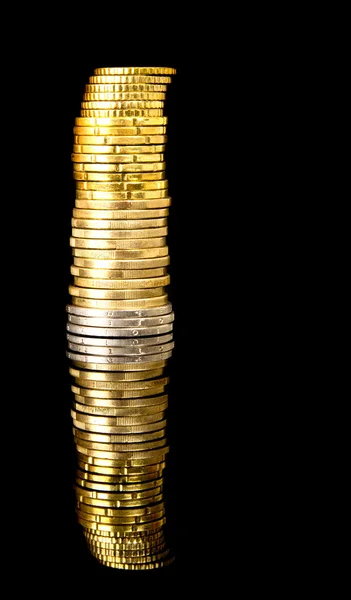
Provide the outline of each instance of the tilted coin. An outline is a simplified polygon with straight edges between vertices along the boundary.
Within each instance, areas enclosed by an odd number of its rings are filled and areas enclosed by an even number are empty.
[[[117,279],[113,280],[109,279],[84,278],[78,277],[74,277],[74,285],[81,287],[86,287],[102,289],[140,289],[156,287],[162,287],[167,286],[170,282],[170,275],[166,275],[162,277],[154,277],[147,279],[134,279],[130,280],[124,279]]]
[[[74,344],[87,345],[96,347],[99,346],[108,351],[110,347],[125,347],[126,349],[146,346],[152,348],[161,344],[165,344],[169,342],[173,339],[173,332],[162,335],[153,335],[146,337],[137,338],[130,336],[114,336],[110,338],[99,335],[98,337],[93,336],[91,337],[78,336],[70,334],[67,334],[67,340]],[[88,332],[91,336],[91,332],[88,328]],[[149,385],[144,387],[150,387]]]
[[[146,258],[152,258],[166,256],[170,253],[167,245],[163,247],[155,247],[143,249],[134,248],[128,249],[98,249],[74,248],[72,250],[72,256],[76,257],[111,260]]]
[[[129,154],[97,154],[89,152],[87,153],[71,153],[71,161],[80,164],[102,165],[106,164],[127,165],[135,165],[135,166],[151,164],[164,161],[164,154],[160,152],[142,153],[137,154],[133,153]]]
[[[136,392],[136,393],[140,393],[140,398],[144,392],[149,392],[149,395],[154,395],[158,394],[162,391],[162,395],[154,397],[153,402],[155,404],[167,402],[168,394],[163,394],[163,390],[165,385],[161,383],[152,388],[140,390],[123,389],[113,388],[109,390],[92,389],[73,385],[71,387],[72,392],[79,397],[79,402],[81,403],[85,402],[85,398],[89,397],[96,400],[100,399],[109,400],[116,398],[124,398],[123,394],[126,394],[125,398],[128,398],[128,394]],[[117,404],[118,405],[123,403],[116,400]],[[114,406],[112,402],[110,406]],[[108,404],[101,402],[101,404]]]
[[[166,163],[164,162],[142,163],[129,163],[125,164],[121,163],[112,164],[94,163],[92,164],[84,162],[81,163],[77,162],[73,162],[73,171],[74,175],[79,172],[90,173],[100,173],[107,174],[105,173],[118,174],[131,174],[140,175],[144,173],[153,173],[166,172]]]
[[[165,144],[145,144],[140,145],[121,145],[113,144],[115,145],[83,144],[73,144],[73,154],[92,154],[99,155],[97,154],[107,155],[111,154],[116,155],[124,155],[133,154],[133,162],[137,162],[136,156],[146,154],[152,157],[152,163],[156,160],[155,156],[164,152],[166,147]],[[100,161],[96,157],[96,162]]]
[[[92,372],[88,370],[81,370],[74,367],[69,367],[69,372],[73,377],[84,380],[85,387],[93,387],[98,386],[100,382],[102,385],[113,384],[134,383],[137,385],[143,382],[146,383],[149,379],[151,384],[154,379],[162,376],[164,372],[164,368],[159,368],[141,372],[140,371],[107,373],[101,372]],[[88,386],[87,381],[91,381]]]
[[[99,172],[89,172],[73,170],[73,176],[74,180],[91,181],[131,182],[166,180],[166,175],[165,171],[147,172],[127,172],[123,173]]]
[[[75,437],[84,441],[113,443],[126,444],[135,443],[154,440],[165,436],[165,429],[141,434],[137,434],[117,435],[92,433],[80,430],[73,427],[72,430]],[[129,478],[133,476],[128,476],[129,479],[126,479],[127,476],[113,476],[92,475],[89,473],[80,471],[79,476],[87,480],[111,482],[123,484],[130,483],[138,483],[142,481],[148,481],[157,477],[152,474],[143,475],[143,480],[141,474],[136,475],[134,480]]]
[[[164,294],[165,288],[161,287],[139,289],[121,289],[123,290],[96,289],[81,287],[70,285],[69,288],[69,293],[71,296],[84,298],[107,299],[115,300],[120,299],[134,299],[158,297]]]
[[[152,371],[153,377],[155,371],[157,376],[152,379],[134,379],[130,380],[118,379],[110,380],[102,379],[101,376],[107,376],[104,374],[98,374],[100,375],[99,379],[93,378],[96,374],[90,373],[89,374],[91,378],[86,377],[85,372],[71,367],[69,369],[70,375],[75,378],[77,385],[90,389],[109,390],[107,389],[116,390],[153,390],[153,388],[167,385],[169,382],[169,377],[159,376],[163,374],[162,369]],[[136,402],[133,399],[132,404]],[[148,399],[146,403],[150,403]]]

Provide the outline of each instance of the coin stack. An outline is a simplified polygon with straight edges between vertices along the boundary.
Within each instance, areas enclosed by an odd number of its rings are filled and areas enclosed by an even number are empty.
[[[89,549],[99,562],[112,568],[137,570],[159,568],[175,560],[166,543],[164,528],[166,521],[163,484],[168,448],[166,436],[166,411],[168,404],[166,367],[174,346],[173,337],[174,313],[166,292],[171,278],[167,272],[170,259],[166,243],[168,214],[171,202],[165,171],[166,118],[163,114],[166,90],[176,69],[156,67],[97,68],[86,86],[80,115],[75,121],[72,161],[76,188],[70,243],[73,255],[67,328],[69,371],[74,380],[72,417],[77,459],[75,488],[77,518],[82,527]]]

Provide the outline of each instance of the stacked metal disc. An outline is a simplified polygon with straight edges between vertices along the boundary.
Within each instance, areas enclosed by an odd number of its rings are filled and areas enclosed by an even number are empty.
[[[166,242],[169,207],[171,203],[165,171],[166,118],[163,114],[166,90],[175,69],[151,67],[97,68],[85,88],[80,117],[76,118],[72,159],[76,190],[70,242],[73,258],[67,328],[68,353],[74,398],[72,411],[73,431],[77,454],[77,468],[75,485],[77,514],[90,550],[99,562],[110,567],[125,569],[155,569],[169,564],[174,558],[166,544],[164,529],[166,521],[163,482],[168,448],[166,436],[166,411],[168,403],[166,367],[174,346],[173,337],[174,314],[166,292],[170,279],[167,269],[170,259]]]

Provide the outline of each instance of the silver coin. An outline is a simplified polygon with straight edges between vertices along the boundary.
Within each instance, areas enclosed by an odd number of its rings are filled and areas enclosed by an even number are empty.
[[[74,324],[89,327],[113,327],[117,328],[120,327],[124,328],[131,327],[149,327],[158,326],[173,322],[175,317],[174,312],[169,313],[169,314],[157,317],[153,317],[122,319],[109,319],[94,317],[81,317],[76,315],[68,314],[68,322]]]
[[[125,347],[146,346],[152,346],[161,345],[172,341],[173,337],[173,333],[165,335],[148,337],[143,337],[135,339],[133,338],[119,338],[81,337],[69,334],[66,336],[68,341],[74,344],[85,345],[109,347],[121,346]]]
[[[104,356],[117,356],[115,355],[124,356],[128,356],[153,355],[159,353],[168,352],[174,348],[174,342],[153,346],[143,346],[135,347],[131,346],[113,347],[109,347],[91,346],[76,344],[69,342],[68,347],[70,351],[77,352],[84,354]]]
[[[172,306],[170,302],[166,303],[168,304],[158,307],[144,309],[122,310],[88,308],[84,308],[73,305],[67,305],[66,308],[67,312],[73,314],[86,317],[113,318],[153,317],[170,313],[172,310]]]
[[[171,357],[172,351],[161,353],[149,355],[141,356],[120,356],[116,357],[108,356],[109,357],[84,354],[80,354],[68,351],[66,354],[67,358],[73,361],[84,363],[106,364],[108,363],[115,364],[136,363],[149,362],[160,361],[165,360]]]
[[[66,329],[72,334],[77,334],[97,337],[102,338],[106,337],[113,338],[120,338],[125,337],[134,338],[144,336],[155,336],[167,333],[173,330],[173,323],[147,328],[115,328],[83,327],[72,324],[67,324]]]

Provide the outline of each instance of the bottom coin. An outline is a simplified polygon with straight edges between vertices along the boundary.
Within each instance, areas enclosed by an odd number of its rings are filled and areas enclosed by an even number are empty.
[[[154,569],[161,568],[168,566],[174,562],[175,558],[174,556],[162,561],[158,561],[144,564],[127,564],[112,562],[106,560],[102,557],[93,554],[94,557],[102,564],[109,567],[118,569],[133,570],[150,570]]]

